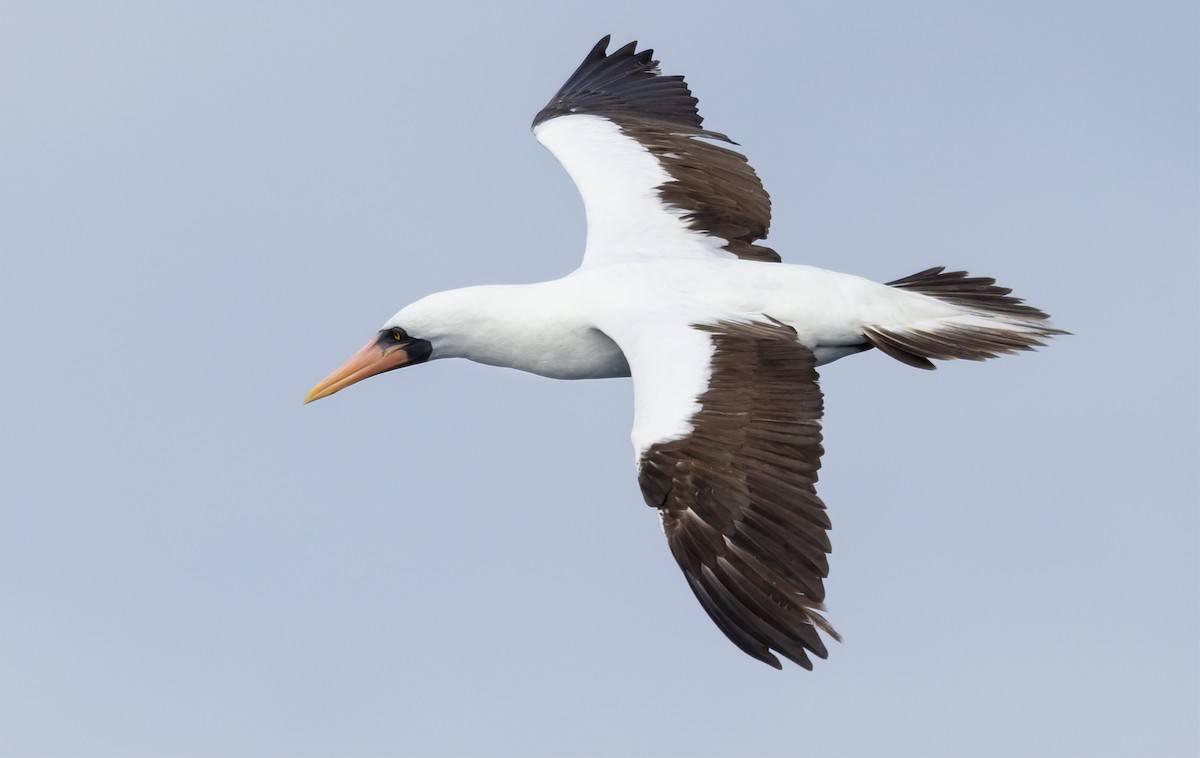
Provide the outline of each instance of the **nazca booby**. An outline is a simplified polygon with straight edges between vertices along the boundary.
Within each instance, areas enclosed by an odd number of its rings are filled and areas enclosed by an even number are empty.
[[[932,268],[885,285],[847,274],[782,263],[774,250],[756,243],[767,236],[771,203],[756,174],[724,134],[706,130],[683,76],[662,76],[650,49],[637,51],[635,42],[607,54],[609,37],[603,38],[532,123],[534,135],[563,165],[582,194],[588,224],[582,265],[562,279],[534,284],[472,287],[433,294],[398,311],[362,349],[312,390],[305,402],[321,399],[369,376],[434,359],[457,357],[561,379],[632,377],[635,396],[633,438],[640,486],[647,504],[659,510],[669,546],[694,594],[721,631],[744,652],[779,669],[778,654],[811,669],[810,655],[828,656],[819,631],[839,639],[822,614],[831,522],[814,488],[820,463],[822,399],[815,367],[873,347],[914,367],[933,369],[931,359],[985,359],[1042,345],[1042,339],[1062,332],[1047,325],[1046,316],[986,278]]]

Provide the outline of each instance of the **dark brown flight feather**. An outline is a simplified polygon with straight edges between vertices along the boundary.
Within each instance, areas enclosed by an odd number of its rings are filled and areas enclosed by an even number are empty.
[[[659,508],[669,545],[692,590],[717,626],[744,652],[777,668],[782,668],[772,649],[806,669],[812,669],[809,653],[825,659],[827,650],[817,630],[840,639],[822,615],[830,522],[815,489],[822,451],[820,421],[823,405],[813,353],[796,342],[796,331],[780,323],[722,323],[694,327],[712,335],[714,350],[709,388],[699,398],[700,409],[691,420],[693,432],[682,439],[651,445],[639,462],[639,482],[648,505]]]
[[[657,188],[664,202],[685,212],[691,229],[727,240],[726,250],[743,259],[767,262],[781,261],[776,251],[753,243],[766,237],[770,222],[770,199],[755,171],[740,153],[704,140],[734,143],[725,135],[703,129],[696,102],[682,76],[662,76],[651,48],[637,52],[634,41],[606,55],[609,37],[601,39],[554,97],[536,116],[532,126],[557,117],[579,114],[594,115],[610,120],[649,150],[673,179]]]

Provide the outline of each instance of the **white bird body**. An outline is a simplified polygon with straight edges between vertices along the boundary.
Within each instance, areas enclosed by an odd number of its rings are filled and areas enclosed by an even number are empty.
[[[310,402],[367,377],[430,359],[462,358],[562,380],[632,376],[634,387],[633,443],[643,498],[660,512],[669,546],[695,595],[718,627],[745,653],[779,667],[774,651],[805,667],[828,653],[816,629],[838,638],[822,615],[830,522],[814,487],[820,461],[822,400],[814,367],[873,347],[917,368],[934,368],[930,359],[983,359],[1035,347],[1059,331],[1046,325],[1046,315],[1014,298],[992,280],[934,268],[886,284],[808,266],[784,264],[772,249],[760,246],[770,222],[770,199],[744,157],[720,144],[729,138],[705,130],[683,78],[661,76],[649,50],[636,52],[634,43],[608,54],[605,37],[534,121],[534,133],[570,173],[580,192],[589,224],[581,267],[561,279],[533,284],[480,286],[435,293],[398,311],[369,344],[309,394]]]
[[[637,326],[656,321],[688,323],[716,318],[751,320],[768,316],[795,329],[797,341],[817,353],[817,366],[862,350],[864,324],[899,325],[968,315],[968,311],[930,297],[880,284],[861,277],[803,265],[775,264],[768,266],[736,259],[686,260],[659,259],[581,268],[560,279],[532,284],[478,286],[436,293],[405,307],[385,323],[384,329],[402,325],[414,334],[429,335],[434,358],[465,358],[484,364],[513,368],[557,379],[582,379],[630,376],[619,350],[604,349],[612,341],[603,336],[625,324]]]
[[[512,368],[555,379],[588,379],[630,376],[630,363],[652,362],[675,378],[658,375],[656,386],[670,387],[669,397],[645,397],[645,384],[635,382],[634,448],[640,456],[650,444],[678,438],[692,430],[685,422],[708,381],[713,344],[691,326],[720,321],[778,321],[795,330],[795,341],[813,352],[817,366],[864,350],[863,326],[897,327],[940,326],[972,322],[981,318],[968,309],[856,276],[803,265],[757,263],[734,258],[624,259],[610,264],[585,266],[560,279],[532,284],[478,286],[436,293],[407,306],[388,320],[383,329],[399,326],[432,342],[432,358],[465,358],[481,364]]]

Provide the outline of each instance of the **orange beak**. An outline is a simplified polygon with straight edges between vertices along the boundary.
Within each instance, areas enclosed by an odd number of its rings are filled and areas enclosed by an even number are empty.
[[[305,400],[306,404],[333,394],[346,387],[372,376],[401,367],[410,362],[407,345],[382,346],[378,340],[373,339],[329,376],[313,387]]]

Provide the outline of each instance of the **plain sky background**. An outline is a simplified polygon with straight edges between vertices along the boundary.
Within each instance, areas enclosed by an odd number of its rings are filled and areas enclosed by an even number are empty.
[[[3,758],[522,756],[1191,756],[1200,752],[1200,566],[1198,562],[1198,11],[1194,2],[685,3],[0,2],[0,729]],[[565,173],[528,133],[529,121],[602,34],[655,47],[667,73],[686,73],[710,126],[739,140],[775,199],[772,244],[787,259],[889,280],[938,263],[996,277],[1074,333],[1036,354],[917,372],[873,351],[824,368],[827,452],[820,485],[834,522],[829,617],[846,638],[812,673],[762,666],[729,644],[693,599],[633,478],[628,381],[560,382],[451,360],[390,374],[305,408],[302,397],[409,300],[450,286],[556,278],[576,266],[585,233],[582,206]]]

